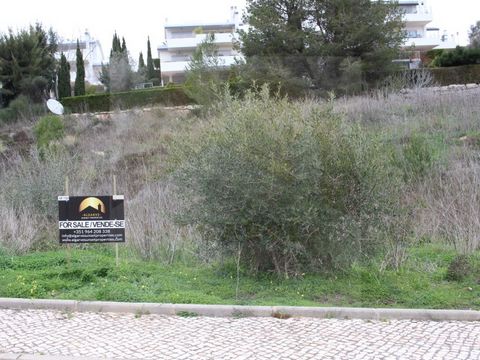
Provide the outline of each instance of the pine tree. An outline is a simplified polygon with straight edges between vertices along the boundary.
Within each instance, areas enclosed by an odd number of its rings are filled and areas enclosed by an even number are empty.
[[[147,47],[147,71],[146,76],[148,80],[151,80],[155,78],[155,72],[153,62],[149,37],[148,36]]]
[[[397,67],[393,62],[404,40],[405,33],[403,29],[402,10],[396,1],[346,0],[247,0],[247,11],[243,20],[250,25],[248,31],[240,30],[241,49],[247,63],[254,61],[268,62],[271,58],[279,62],[281,67],[285,67],[298,79],[307,79],[316,86],[328,90],[335,90],[338,84],[338,79],[345,74],[342,69],[349,63],[361,70],[361,78],[371,85],[375,85]]]
[[[85,95],[85,72],[83,56],[81,50],[80,51],[79,41],[77,40],[76,63],[76,77],[74,87],[74,95],[77,96]]]
[[[58,73],[58,95],[59,99],[71,96],[70,72],[70,66],[65,56],[62,51],[61,55],[59,72]]]
[[[41,25],[37,23],[15,33],[11,30],[6,34],[0,34],[0,107],[6,106],[19,95],[26,95],[31,101],[40,102],[49,97],[50,90],[54,89],[57,67],[57,63],[54,56],[57,50],[57,46],[58,42],[56,33],[52,29],[48,30],[43,29]]]

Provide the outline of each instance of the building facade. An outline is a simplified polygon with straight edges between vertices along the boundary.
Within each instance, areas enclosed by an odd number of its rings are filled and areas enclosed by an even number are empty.
[[[218,58],[221,65],[227,67],[235,63],[235,57],[242,56],[234,48],[234,42],[236,39],[236,32],[241,25],[239,13],[236,6],[231,6],[230,20],[223,22],[211,23],[167,24],[165,27],[165,42],[157,48],[161,66],[162,81],[164,84],[173,83],[182,83],[185,79],[185,73],[191,58],[198,45],[205,41],[208,34],[214,33],[214,42],[218,47]]]
[[[99,75],[104,61],[104,56],[102,47],[99,41],[91,37],[90,33],[86,30],[84,34],[79,39],[79,46],[83,56],[85,69],[85,81],[93,85],[100,85]],[[65,56],[70,66],[70,75],[72,83],[75,79],[76,75],[76,59],[77,39],[73,40],[65,40],[60,42],[56,56],[59,60],[62,52]]]
[[[399,4],[404,13],[406,39],[403,48],[404,52],[402,58],[396,61],[403,63],[410,68],[415,68],[420,67],[422,55],[430,50],[437,49],[445,49],[454,48],[457,44],[455,39],[445,33],[441,33],[439,28],[428,27],[433,20],[432,10],[426,1],[418,0],[399,0]]]
[[[232,6],[229,21],[209,24],[199,22],[188,24],[166,24],[165,29],[165,42],[157,48],[161,66],[162,80],[164,84],[171,83],[182,83],[185,79],[185,74],[191,58],[196,48],[206,37],[208,33],[215,33],[215,42],[219,49],[219,61],[226,66],[234,64],[236,58],[241,58],[241,54],[234,48],[233,43],[237,40],[236,31],[243,26],[236,6]],[[455,48],[457,42],[455,38],[441,32],[439,28],[428,27],[433,20],[432,10],[426,0],[397,0],[404,14],[405,30],[406,36],[401,57],[395,61],[409,68],[417,68],[421,66],[423,55],[428,51],[434,49],[448,49]]]

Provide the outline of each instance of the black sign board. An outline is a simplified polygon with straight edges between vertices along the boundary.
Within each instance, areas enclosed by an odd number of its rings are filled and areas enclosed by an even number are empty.
[[[124,195],[115,195],[111,196],[58,196],[59,210],[59,221],[60,243],[112,243],[125,242]]]

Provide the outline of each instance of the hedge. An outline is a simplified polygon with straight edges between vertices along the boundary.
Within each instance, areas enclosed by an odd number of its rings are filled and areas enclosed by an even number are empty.
[[[480,65],[463,65],[465,66],[445,67],[433,68],[429,69],[433,76],[436,83],[441,86],[445,86],[455,84],[459,84],[480,83]]]
[[[95,94],[80,96],[63,98],[62,103],[70,112],[94,112],[109,111],[115,109],[128,109],[140,106],[145,106],[158,104],[174,106],[191,104],[194,101],[186,95],[183,86],[172,86],[174,87],[154,88],[139,90],[134,90],[126,92]]]

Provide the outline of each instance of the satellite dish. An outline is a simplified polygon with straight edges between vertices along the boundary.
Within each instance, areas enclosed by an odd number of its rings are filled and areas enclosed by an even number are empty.
[[[64,113],[64,108],[62,104],[56,100],[52,99],[49,99],[47,102],[47,106],[49,110],[53,113],[57,115],[63,115]]]

